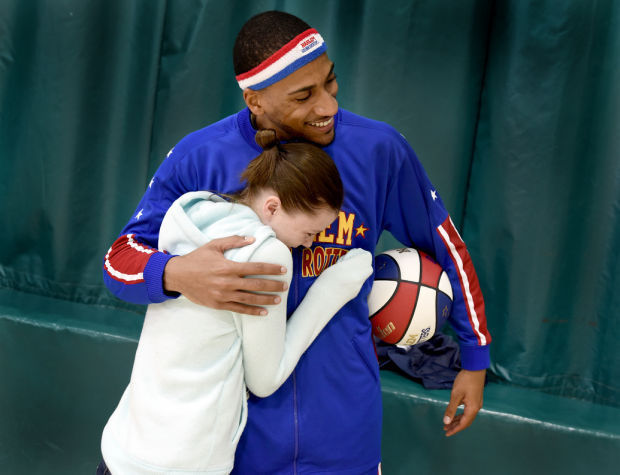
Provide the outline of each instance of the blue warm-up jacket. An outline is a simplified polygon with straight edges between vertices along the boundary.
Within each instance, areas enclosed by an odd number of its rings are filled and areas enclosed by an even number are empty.
[[[340,109],[335,119],[335,140],[324,149],[335,161],[345,187],[345,199],[337,220],[317,236],[311,249],[292,249],[294,271],[289,292],[289,311],[297,306],[316,277],[346,249],[363,248],[373,253],[382,231],[388,230],[404,245],[420,249],[434,257],[447,273],[453,287],[454,301],[449,322],[458,335],[463,369],[477,370],[488,367],[490,335],[487,331],[483,297],[470,256],[439,196],[405,138],[390,126]],[[248,423],[238,446],[235,463],[235,473],[326,473],[349,474],[376,473],[380,458],[381,426],[381,397],[378,368],[368,316],[367,298],[371,285],[371,278],[357,296],[335,316],[302,357],[293,373],[274,394],[266,398],[251,396],[248,402]],[[240,172],[262,151],[255,141],[248,108],[187,136],[171,150],[152,179],[132,218],[104,258],[104,279],[109,289],[122,300],[144,304],[161,302],[174,297],[165,293],[162,287],[163,269],[170,255],[157,251],[158,233],[163,217],[173,201],[186,192],[200,190],[231,193],[241,189]]]

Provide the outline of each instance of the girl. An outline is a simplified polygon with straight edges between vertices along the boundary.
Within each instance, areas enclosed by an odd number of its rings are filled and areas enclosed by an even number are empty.
[[[228,474],[233,467],[235,449],[247,418],[246,388],[259,397],[269,396],[288,378],[303,353],[337,311],[356,295],[372,271],[372,256],[366,251],[354,248],[322,272],[287,323],[287,292],[280,293],[281,301],[263,317],[251,316],[196,305],[182,296],[175,300],[149,305],[137,350],[130,383],[103,431],[102,450],[105,462],[113,474],[193,473]],[[260,130],[255,139],[264,151],[249,164],[241,178],[248,183],[232,203],[210,192],[191,192],[180,197],[168,210],[161,225],[159,247],[175,255],[186,254],[213,239],[236,234],[255,237],[255,243],[227,251],[226,257],[237,262],[250,261],[280,264],[288,269],[282,278],[290,285],[292,264],[289,247],[310,246],[316,234],[328,227],[337,216],[343,200],[342,182],[332,159],[319,147],[300,143],[278,144],[274,130]]]

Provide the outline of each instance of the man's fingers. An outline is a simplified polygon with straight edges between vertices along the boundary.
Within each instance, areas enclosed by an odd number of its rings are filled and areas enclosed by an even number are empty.
[[[228,249],[243,246],[253,242],[255,238],[245,238],[241,236],[229,236],[213,240],[188,254],[181,256],[176,256],[169,260],[164,273],[164,288],[169,291],[175,291],[181,293],[194,303],[208,307],[252,315],[266,315],[268,310],[261,307],[279,304],[282,297],[272,294],[284,292],[288,289],[288,284],[282,280],[276,280],[268,276],[281,276],[287,272],[286,268],[278,264],[258,263],[239,263],[226,259],[223,253]]]
[[[225,286],[228,290],[216,290],[212,289],[208,294],[204,294],[199,300],[206,299],[203,301],[194,302],[204,305],[219,309],[239,311],[234,308],[243,309],[238,313],[245,313],[254,315],[258,315],[257,311],[248,311],[248,307],[265,306],[275,305],[281,303],[281,297],[272,293],[255,293],[251,291],[238,290],[239,286],[234,283],[237,280],[244,282],[252,279],[233,279],[230,283]],[[250,285],[251,288],[267,289],[271,292],[282,292],[284,287],[286,287],[286,283],[278,281],[268,281],[261,279],[254,279],[257,281],[255,285]],[[242,307],[232,307],[236,304],[240,304]]]
[[[447,419],[444,416],[444,431],[446,431],[446,436],[449,437],[465,429],[470,426],[473,422],[478,412],[478,409],[474,408],[470,405],[465,405],[464,412],[455,416],[446,424]]]
[[[221,295],[213,295],[217,300],[226,301],[236,301],[237,295],[233,295],[234,292],[246,292],[249,296],[256,295],[257,292],[274,293],[282,292],[287,290],[288,286],[287,282],[263,278],[221,277],[213,279],[210,290]]]
[[[256,262],[237,263],[233,263],[235,273],[240,276],[277,275],[281,275],[286,273],[286,267],[281,266],[276,264],[272,264]],[[262,289],[251,289],[254,290],[264,290]]]
[[[275,264],[247,262],[243,263],[234,262],[226,259],[223,253],[229,249],[241,247],[248,245],[255,241],[255,237],[231,236],[215,239],[200,248],[192,252],[201,255],[203,259],[209,258],[211,272],[216,274],[245,276],[252,275],[281,275],[286,273],[287,269],[281,265]],[[212,252],[216,252],[218,256],[215,261]]]
[[[456,414],[449,424],[445,425],[444,424],[444,429],[446,437],[451,437],[449,436],[453,435],[464,427],[461,428],[462,422],[462,414]]]
[[[473,422],[479,410],[475,408],[470,404],[466,404],[464,409],[459,426],[461,430],[470,426]]]
[[[281,302],[281,298],[276,295],[271,295],[255,294],[242,291],[231,293],[230,300],[222,303],[218,307],[218,308],[243,314],[265,316],[269,312],[261,306],[268,306],[277,304]]]
[[[443,423],[444,421],[444,427],[450,425],[455,417],[457,409],[462,400],[455,398],[453,393],[450,401],[446,410],[444,414]]]
[[[275,305],[281,302],[280,296],[271,294],[256,294],[238,291],[224,292],[217,291],[212,292],[208,295],[203,294],[199,297],[195,299],[188,297],[190,300],[199,305],[203,305],[222,310],[227,310],[250,315],[267,315],[267,310],[262,306],[268,306]]]
[[[260,307],[252,306],[245,305],[233,302],[230,302],[219,307],[220,309],[232,311],[240,314],[244,314],[258,316],[264,316],[268,313],[266,309]]]
[[[231,297],[229,301],[239,303],[246,305],[253,306],[274,305],[280,303],[281,299],[278,295],[271,295],[257,294],[246,292],[239,291],[234,293]]]
[[[478,370],[472,371],[463,369],[457,375],[454,382],[449,404],[444,414],[444,429],[446,432],[446,436],[451,436],[471,425],[477,414],[481,408],[483,403],[483,397],[484,383],[486,375],[486,370]],[[457,407],[462,404],[465,406],[463,414],[456,415]]]
[[[259,278],[244,278],[237,282],[236,281],[234,289],[247,292],[282,292],[288,289],[287,283],[282,281]]]
[[[207,244],[208,246],[216,249],[222,252],[233,248],[237,248],[245,246],[254,242],[255,238],[254,237],[236,236],[229,236],[222,238],[214,239]]]

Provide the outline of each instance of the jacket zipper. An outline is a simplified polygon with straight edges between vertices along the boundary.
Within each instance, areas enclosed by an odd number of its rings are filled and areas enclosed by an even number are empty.
[[[293,473],[297,475],[297,463],[299,452],[299,426],[298,413],[297,396],[296,373],[294,369],[292,374],[293,380],[293,393],[294,415],[294,439],[295,441],[294,446],[293,469]],[[298,272],[294,272],[294,297],[295,307],[299,306],[299,276]],[[300,269],[300,254],[298,250],[295,253],[295,264],[293,268]]]
[[[294,417],[295,439],[295,446],[293,462],[293,473],[296,475],[297,473],[297,463],[299,448],[299,436],[298,417],[297,398],[296,377],[295,370],[293,373],[293,391],[294,413]]]

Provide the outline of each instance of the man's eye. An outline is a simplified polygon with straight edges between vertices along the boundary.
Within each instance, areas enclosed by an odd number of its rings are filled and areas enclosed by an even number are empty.
[[[296,100],[298,102],[304,102],[308,100],[310,98],[311,94],[308,94],[308,95],[301,97],[297,97]]]
[[[335,74],[326,81],[329,83],[330,83],[336,80],[337,79],[337,75]]]

